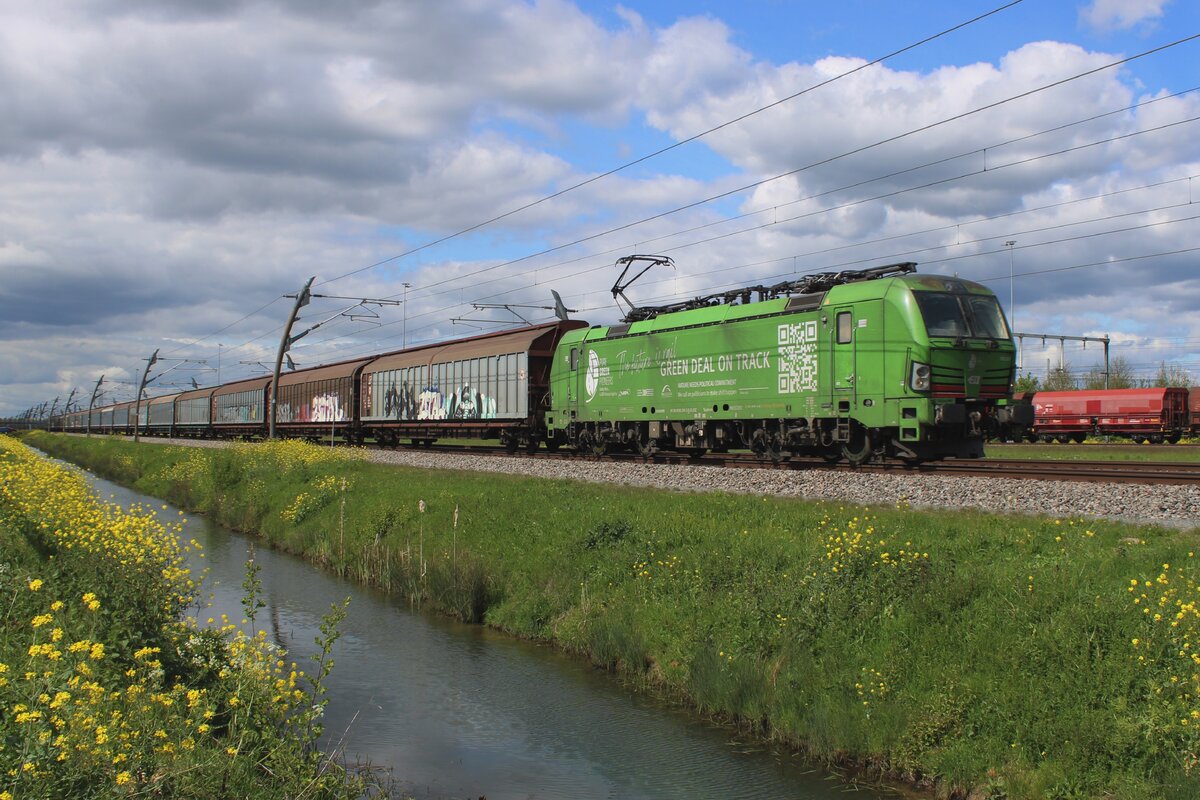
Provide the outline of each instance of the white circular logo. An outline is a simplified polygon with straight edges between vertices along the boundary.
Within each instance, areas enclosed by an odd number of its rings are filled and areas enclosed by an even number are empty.
[[[588,401],[594,399],[599,384],[600,372],[600,362],[597,354],[594,350],[589,352],[585,383]]]

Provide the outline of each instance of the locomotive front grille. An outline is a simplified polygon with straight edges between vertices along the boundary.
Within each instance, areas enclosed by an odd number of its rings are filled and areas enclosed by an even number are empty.
[[[1006,368],[984,370],[979,393],[979,399],[993,399],[1008,398],[1010,391],[1010,371]]]
[[[932,366],[931,379],[931,393],[933,397],[950,398],[965,398],[964,370],[944,365],[936,365]]]

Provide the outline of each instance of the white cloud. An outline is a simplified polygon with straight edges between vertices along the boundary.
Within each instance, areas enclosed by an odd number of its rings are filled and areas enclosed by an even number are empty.
[[[1140,23],[1161,18],[1164,8],[1171,0],[1095,0],[1080,9],[1080,17],[1087,25],[1102,30],[1112,30],[1132,28]]]

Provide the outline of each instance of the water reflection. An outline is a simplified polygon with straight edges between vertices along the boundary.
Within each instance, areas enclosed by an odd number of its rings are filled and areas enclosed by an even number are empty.
[[[615,798],[657,800],[708,798],[790,798],[820,800],[843,795],[847,787],[823,777],[787,755],[739,747],[730,734],[644,696],[626,692],[610,678],[545,647],[509,638],[479,626],[468,626],[412,612],[401,601],[323,573],[296,558],[257,547],[264,603],[256,621],[286,648],[302,669],[311,669],[321,615],[350,595],[351,607],[333,654],[337,664],[328,682],[330,701],[326,721],[326,747],[342,747],[349,758],[391,768],[402,788],[420,798],[487,796],[490,800]],[[245,563],[254,541],[192,517],[184,534],[201,542],[205,554],[194,566],[208,569],[204,593],[212,606],[197,615],[241,621]],[[97,490],[122,504],[161,502],[97,479]],[[863,790],[857,796],[874,799],[884,795]]]

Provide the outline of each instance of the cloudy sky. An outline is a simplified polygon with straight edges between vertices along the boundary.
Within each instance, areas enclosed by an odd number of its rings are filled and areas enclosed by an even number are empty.
[[[494,329],[506,310],[473,310],[472,303],[545,305],[556,288],[580,317],[599,324],[618,318],[610,294],[616,257],[634,252],[670,254],[678,268],[648,275],[629,292],[638,302],[665,301],[804,273],[915,260],[928,272],[951,273],[990,284],[1014,314],[1018,331],[1114,338],[1114,352],[1149,377],[1163,361],[1200,373],[1200,38],[1200,4],[1186,0],[1027,0],[923,44],[919,42],[1002,6],[1005,0],[649,2],[474,0],[109,0],[0,2],[0,416],[92,386],[103,373],[107,399],[130,399],[143,358],[160,349],[156,390],[222,381],[261,373],[273,355],[294,292],[312,275],[318,294],[409,300],[376,310],[378,321],[337,315],[350,301],[316,299],[300,325],[335,317],[297,344],[292,354],[301,367]],[[1025,347],[1025,366],[1037,375],[1060,356],[1037,341]],[[1101,349],[1073,344],[1065,356],[1080,371],[1097,361]],[[519,308],[529,320],[550,316],[540,308]]]

